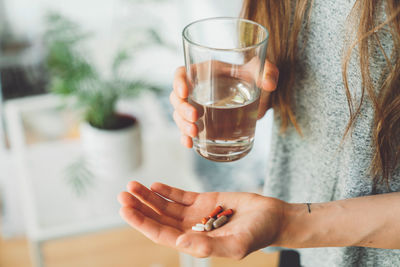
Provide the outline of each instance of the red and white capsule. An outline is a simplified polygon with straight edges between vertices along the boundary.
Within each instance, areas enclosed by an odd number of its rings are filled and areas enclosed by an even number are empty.
[[[228,209],[228,210],[223,211],[217,215],[217,218],[220,218],[222,216],[229,216],[233,214],[233,210],[232,209]]]
[[[213,218],[223,211],[223,207],[221,206],[217,206],[208,216],[208,218]]]

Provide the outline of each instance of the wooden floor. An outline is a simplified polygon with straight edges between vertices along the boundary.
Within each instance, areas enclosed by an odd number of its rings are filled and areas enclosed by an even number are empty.
[[[179,254],[174,250],[154,244],[138,232],[130,228],[120,228],[99,233],[76,237],[72,237],[44,243],[43,250],[45,259],[46,267],[156,267],[179,267]],[[0,236],[0,267],[32,267],[29,256],[28,242],[24,239],[3,240]],[[244,259],[240,261],[216,258],[211,259],[211,267],[276,267],[278,260],[278,254],[266,254],[262,252],[255,252]]]

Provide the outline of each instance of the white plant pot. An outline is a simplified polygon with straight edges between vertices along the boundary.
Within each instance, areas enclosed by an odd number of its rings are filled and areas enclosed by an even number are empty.
[[[117,177],[125,177],[141,165],[142,157],[142,142],[141,137],[140,124],[137,122],[131,126],[122,129],[114,130],[107,130],[95,128],[86,122],[82,123],[80,128],[83,151],[86,163],[89,170],[96,176],[100,178],[110,179],[114,179]]]

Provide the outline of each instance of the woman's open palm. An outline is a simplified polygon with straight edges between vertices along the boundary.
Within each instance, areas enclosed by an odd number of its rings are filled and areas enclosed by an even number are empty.
[[[150,189],[135,181],[127,185],[128,192],[121,192],[118,198],[122,206],[120,212],[126,222],[156,243],[175,248],[183,252],[199,257],[217,256],[239,259],[258,249],[272,244],[280,229],[281,216],[285,202],[272,198],[264,197],[260,195],[251,193],[225,192],[217,192],[199,193],[186,191],[155,182]],[[229,222],[222,227],[208,232],[195,232],[190,228],[197,223],[200,223],[202,218],[207,216],[218,204],[226,209],[230,208],[234,210],[234,215],[230,218]]]

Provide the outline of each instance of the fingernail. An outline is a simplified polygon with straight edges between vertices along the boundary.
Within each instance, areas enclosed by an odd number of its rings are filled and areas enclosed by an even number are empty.
[[[262,86],[264,90],[271,91],[275,90],[277,86],[277,82],[275,81],[276,77],[272,76],[267,76],[265,80],[263,80]]]
[[[267,75],[267,77],[265,78],[272,80],[276,85],[277,83],[277,77],[274,75]]]

